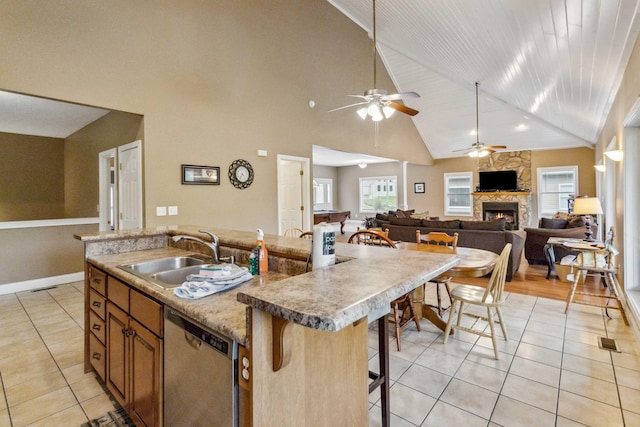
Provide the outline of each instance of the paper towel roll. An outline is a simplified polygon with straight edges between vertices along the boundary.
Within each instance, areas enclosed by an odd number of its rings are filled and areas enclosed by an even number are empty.
[[[324,222],[321,222],[313,227],[312,263],[312,265],[314,270],[326,267],[335,264],[335,232],[332,226]]]

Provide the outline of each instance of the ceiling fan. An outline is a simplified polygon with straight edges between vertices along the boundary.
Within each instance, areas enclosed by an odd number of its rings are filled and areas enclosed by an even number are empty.
[[[479,137],[479,120],[478,93],[479,83],[477,82],[475,83],[476,93],[476,142],[469,149],[453,150],[456,152],[465,151],[469,157],[484,157],[495,152],[499,149],[506,149],[507,147],[503,145],[486,146],[483,142],[480,142]]]
[[[348,95],[348,96],[362,99],[363,101],[329,110],[331,112],[362,105],[363,107],[358,109],[357,113],[363,120],[369,117],[376,122],[385,118],[389,118],[396,110],[414,117],[419,111],[397,102],[403,98],[417,98],[421,96],[415,92],[408,92],[388,94],[386,90],[376,88],[376,62],[377,54],[376,31],[376,13],[375,0],[373,0],[373,88],[364,92],[364,95]]]

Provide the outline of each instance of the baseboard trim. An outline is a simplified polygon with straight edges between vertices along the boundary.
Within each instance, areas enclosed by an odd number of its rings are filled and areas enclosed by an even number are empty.
[[[39,289],[84,280],[84,272],[77,272],[68,274],[43,278],[30,280],[19,282],[3,284],[0,284],[0,295],[2,295]]]

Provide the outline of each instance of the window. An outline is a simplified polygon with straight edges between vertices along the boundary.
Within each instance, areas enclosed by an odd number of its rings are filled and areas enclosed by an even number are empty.
[[[324,178],[317,178],[313,180],[314,210],[329,210],[333,209],[332,198],[332,179]]]
[[[459,173],[444,173],[445,195],[445,215],[473,216],[472,201],[472,172],[461,172]]]
[[[360,177],[360,212],[366,213],[370,213],[382,211],[397,210],[397,176],[388,176],[386,177]]]
[[[565,166],[561,167],[537,168],[538,190],[538,217],[550,217],[559,212],[568,212],[568,201],[571,195],[577,194],[578,190],[578,166]]]

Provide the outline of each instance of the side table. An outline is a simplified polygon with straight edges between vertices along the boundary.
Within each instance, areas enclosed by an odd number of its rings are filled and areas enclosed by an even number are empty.
[[[543,249],[548,265],[548,271],[546,277],[547,281],[550,278],[552,271],[555,273],[555,257],[554,246],[562,246],[566,243],[583,243],[583,239],[574,238],[554,237],[550,237],[545,245]]]

